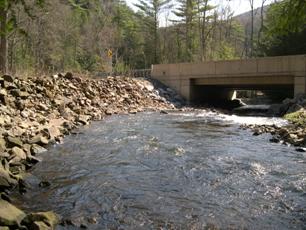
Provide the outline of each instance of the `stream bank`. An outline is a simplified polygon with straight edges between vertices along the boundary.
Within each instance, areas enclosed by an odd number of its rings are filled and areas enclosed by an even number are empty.
[[[256,136],[266,133],[271,133],[272,137],[269,142],[284,144],[290,146],[294,146],[298,152],[306,152],[306,99],[306,95],[299,95],[292,99],[288,99],[284,100],[281,104],[275,104],[269,107],[267,115],[272,116],[282,117],[290,122],[285,126],[281,127],[273,125],[242,125],[241,128],[244,129],[250,129],[253,131],[253,135]]]
[[[10,203],[10,191],[15,188],[22,194],[27,192],[27,185],[24,179],[27,175],[27,171],[40,161],[39,154],[47,151],[47,147],[53,144],[62,142],[64,136],[72,134],[76,128],[88,124],[93,120],[100,120],[107,116],[115,114],[133,114],[147,110],[154,111],[173,109],[184,101],[170,89],[155,88],[151,82],[141,79],[133,79],[125,77],[109,77],[98,80],[76,76],[69,72],[64,75],[60,73],[56,75],[23,79],[5,75],[0,78],[1,87],[0,92],[0,189],[1,196],[0,203],[0,229],[52,229],[59,222],[59,217],[52,212],[26,214]],[[43,181],[38,184],[42,187],[48,186],[48,182]]]
[[[6,75],[0,78],[1,87],[0,94],[0,125],[1,131],[0,146],[1,150],[0,155],[0,185],[1,199],[0,226],[4,226],[3,229],[52,229],[61,219],[54,212],[38,212],[42,210],[32,213],[30,209],[28,215],[13,205],[10,198],[11,189],[16,188],[21,194],[25,194],[30,188],[25,180],[27,173],[36,163],[40,162],[39,156],[46,154],[47,148],[51,145],[62,142],[64,136],[77,133],[76,128],[86,125],[93,121],[97,121],[114,114],[134,114],[145,111],[160,111],[165,114],[183,105],[184,101],[169,88],[160,86],[143,79],[134,79],[123,77],[110,77],[97,80],[80,77],[67,72],[65,75],[59,74],[53,76],[28,79],[19,79]],[[36,182],[38,187],[48,189],[50,185],[49,180]],[[204,111],[191,108],[184,108],[182,111],[200,114]],[[221,115],[215,111],[214,117]],[[66,222],[62,224],[70,224]]]

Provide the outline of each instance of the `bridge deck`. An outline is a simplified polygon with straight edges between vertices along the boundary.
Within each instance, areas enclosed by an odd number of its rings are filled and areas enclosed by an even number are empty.
[[[281,86],[292,86],[295,94],[306,92],[306,55],[299,55],[295,56],[271,57],[243,60],[219,61],[215,61],[199,63],[185,63],[171,64],[153,65],[151,76],[167,85],[175,90],[188,100],[190,100],[193,94],[193,85],[220,86],[232,87],[247,86],[253,87],[258,86],[274,87]]]

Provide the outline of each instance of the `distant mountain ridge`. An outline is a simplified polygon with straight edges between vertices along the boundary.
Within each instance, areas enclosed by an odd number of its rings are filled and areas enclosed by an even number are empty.
[[[251,29],[251,11],[249,11],[242,14],[235,16],[234,19],[235,20],[241,24],[247,32],[248,33],[250,33]],[[260,27],[261,21],[261,7],[254,9],[254,33],[257,33]],[[270,5],[267,5],[263,7],[263,18],[265,19],[267,14],[268,8],[269,10]]]

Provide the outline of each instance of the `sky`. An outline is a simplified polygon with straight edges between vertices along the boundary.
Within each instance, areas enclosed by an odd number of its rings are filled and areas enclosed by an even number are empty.
[[[222,6],[226,6],[227,4],[231,5],[230,6],[233,12],[234,10],[234,15],[238,15],[245,12],[250,11],[250,5],[249,0],[231,0],[230,3],[228,3],[230,1],[224,0],[211,0],[211,4],[216,5]],[[127,4],[136,11],[138,9],[133,5],[139,1],[137,0],[126,0]],[[254,8],[256,8],[261,7],[262,1],[263,0],[254,0]],[[160,24],[165,24],[165,15],[162,15],[160,16],[161,20]],[[268,4],[272,2],[274,0],[266,0],[266,4]],[[172,15],[169,16],[170,19],[174,19],[174,16]],[[174,6],[175,4],[175,0],[173,0]]]

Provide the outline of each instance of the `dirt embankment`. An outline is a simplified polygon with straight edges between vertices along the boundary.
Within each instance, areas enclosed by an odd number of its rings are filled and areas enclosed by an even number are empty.
[[[47,146],[61,141],[64,136],[71,134],[76,127],[87,124],[93,120],[100,120],[109,115],[116,114],[132,114],[147,110],[152,110],[156,111],[168,109],[173,109],[183,101],[172,90],[165,88],[155,88],[151,82],[141,79],[134,79],[123,77],[109,77],[101,79],[87,79],[68,73],[64,75],[59,74],[51,77],[44,77],[28,79],[19,79],[6,75],[0,78],[0,180],[0,229],[52,229],[60,219],[52,212],[25,214],[24,212],[12,205],[9,196],[11,189],[18,188],[21,193],[26,192],[26,185],[23,179],[24,172],[40,161],[38,154],[46,150]],[[40,186],[48,186],[48,182],[41,182]]]

